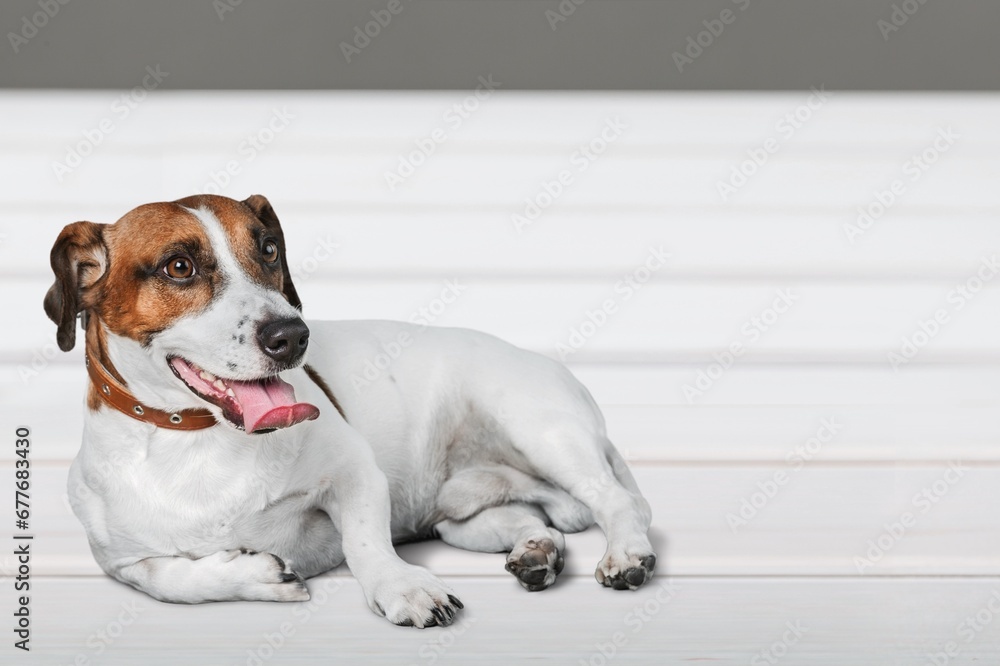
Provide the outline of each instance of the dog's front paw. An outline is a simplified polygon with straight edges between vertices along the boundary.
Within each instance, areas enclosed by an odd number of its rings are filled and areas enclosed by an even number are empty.
[[[435,626],[447,626],[452,624],[457,613],[465,606],[444,583],[421,567],[407,565],[381,581],[369,600],[372,610],[397,625],[424,628]]]
[[[297,573],[279,556],[268,553],[259,553],[245,549],[218,552],[212,556],[219,560],[220,568],[220,575],[226,577],[235,590],[238,597],[247,600],[295,602],[296,601],[308,601],[310,597],[304,579]]]
[[[609,550],[596,569],[595,576],[598,582],[605,586],[618,590],[634,590],[650,580],[654,571],[657,556],[651,552],[641,552],[637,554],[632,554],[624,551],[616,552]]]

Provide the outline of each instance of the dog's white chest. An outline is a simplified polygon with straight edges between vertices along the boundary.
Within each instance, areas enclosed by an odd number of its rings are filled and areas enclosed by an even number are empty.
[[[88,527],[96,522],[115,526],[115,531],[126,533],[129,541],[160,552],[166,547],[195,556],[227,548],[239,548],[258,528],[263,515],[270,522],[294,530],[307,506],[309,497],[286,485],[294,475],[277,473],[295,467],[298,457],[298,444],[293,440],[278,447],[261,440],[256,447],[235,446],[222,434],[207,432],[195,436],[158,431],[150,438],[144,426],[125,423],[115,414],[97,414],[88,425],[83,447],[70,476],[69,493],[76,512]],[[116,438],[101,437],[113,429]]]

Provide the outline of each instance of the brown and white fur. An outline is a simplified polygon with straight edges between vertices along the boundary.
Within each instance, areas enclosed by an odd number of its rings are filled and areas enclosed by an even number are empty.
[[[436,536],[461,549],[507,553],[506,566],[529,591],[550,587],[563,565],[564,534],[599,524],[609,545],[595,572],[598,582],[615,589],[634,589],[651,579],[655,558],[649,541],[650,509],[623,460],[606,436],[603,417],[587,391],[560,363],[478,332],[383,321],[309,322],[308,362],[302,354],[275,360],[260,339],[268,324],[299,321],[301,305],[289,275],[281,227],[268,201],[258,194],[241,202],[213,195],[138,206],[113,225],[77,222],[64,228],[51,253],[56,281],[44,300],[64,351],[74,347],[76,317],[84,313],[87,349],[142,403],[161,410],[210,409],[220,424],[197,432],[161,429],[109,408],[92,385],[88,394],[82,447],[70,471],[69,493],[74,511],[86,529],[95,558],[106,573],[162,601],[185,603],[231,600],[301,601],[309,598],[304,580],[347,562],[373,611],[399,625],[448,625],[462,605],[450,589],[427,570],[401,561],[392,544]],[[257,381],[278,375],[293,387],[298,399],[319,407],[320,418],[252,435],[185,383],[168,365],[176,357],[225,381]],[[359,391],[349,378],[363,375],[365,363],[406,332],[412,342],[380,377]],[[193,274],[180,280],[170,274],[186,260]]]

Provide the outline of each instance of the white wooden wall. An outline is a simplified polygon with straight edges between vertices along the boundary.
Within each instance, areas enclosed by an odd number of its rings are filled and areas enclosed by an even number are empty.
[[[663,572],[677,576],[994,576],[1000,572],[1000,336],[1000,283],[989,263],[999,255],[1000,98],[992,95],[833,94],[821,104],[807,92],[771,94],[540,94],[499,90],[455,127],[444,115],[468,96],[461,93],[152,93],[123,119],[114,92],[0,94],[0,287],[7,315],[0,331],[0,398],[8,444],[0,448],[0,476],[11,477],[13,426],[26,423],[34,432],[35,523],[46,544],[34,561],[37,575],[98,575],[81,529],[63,501],[66,469],[78,446],[85,375],[79,350],[60,354],[40,302],[52,279],[47,252],[62,225],[77,220],[111,222],[136,205],[204,191],[212,176],[234,160],[241,170],[221,192],[238,198],[263,192],[281,217],[308,318],[409,318],[455,279],[466,289],[434,322],[482,329],[550,356],[608,298],[619,307],[567,362],[604,408],[612,438],[630,461],[654,509],[654,533]],[[405,552],[444,574],[506,577],[496,556],[468,556],[442,546],[418,546]],[[406,182],[391,190],[384,175],[438,127],[447,137]],[[564,169],[574,182],[520,234],[511,218]],[[887,357],[941,309],[949,319],[910,362],[894,371]],[[61,181],[52,165],[106,118],[115,128]],[[725,202],[717,189],[733,168],[766,145],[778,150]],[[603,548],[596,532],[571,539],[570,573],[589,576]],[[897,201],[852,243],[844,229],[898,179]],[[671,257],[628,301],[616,285],[661,246]],[[734,342],[746,350],[700,397],[683,392]],[[627,127],[583,172],[575,151],[599,135],[610,119]],[[859,566],[858,559],[907,511],[916,519],[871,567]],[[294,117],[251,161],[240,142],[267,126],[276,109]],[[773,479],[785,480],[744,525],[732,526],[732,515]],[[794,303],[755,338],[746,334],[783,291]],[[953,291],[981,272],[988,279],[969,299]],[[789,138],[781,119],[795,113],[805,119]],[[912,157],[936,158],[916,179]],[[813,451],[801,466],[787,459],[803,446]],[[948,146],[936,137],[949,130],[956,136]],[[829,439],[823,423],[837,424]]]

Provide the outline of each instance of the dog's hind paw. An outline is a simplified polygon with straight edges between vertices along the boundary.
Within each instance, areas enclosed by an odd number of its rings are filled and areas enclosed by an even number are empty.
[[[505,568],[516,577],[519,583],[528,591],[538,591],[546,589],[554,583],[558,574],[563,570],[564,560],[553,541],[547,538],[534,540],[528,540],[516,547],[508,556]]]
[[[608,553],[598,566],[594,577],[604,586],[619,590],[634,590],[650,580],[654,571],[656,560],[655,554],[651,553],[636,555],[616,554]]]

